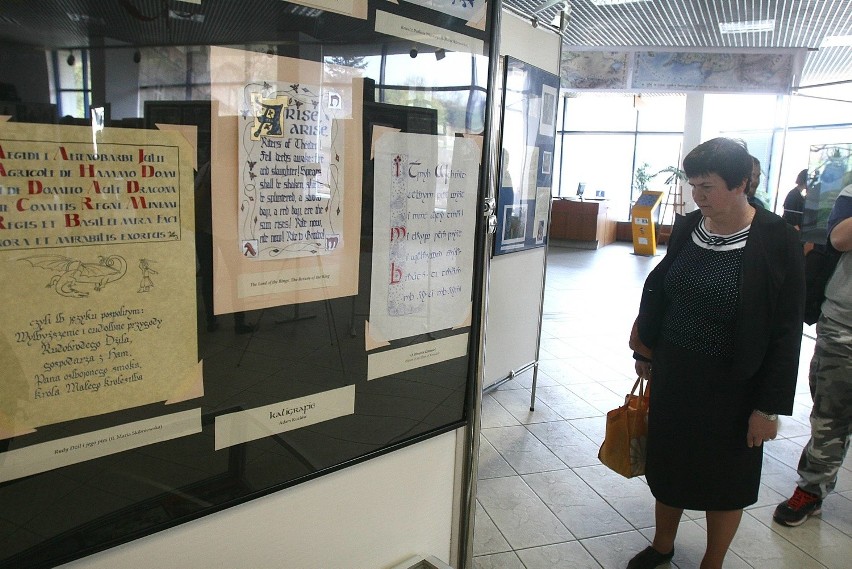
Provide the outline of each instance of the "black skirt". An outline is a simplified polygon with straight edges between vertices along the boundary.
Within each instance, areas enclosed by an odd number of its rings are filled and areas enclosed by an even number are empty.
[[[655,349],[653,358],[647,448],[646,479],[655,498],[660,502],[671,507],[705,511],[741,509],[757,501],[762,465],[762,446],[749,448],[746,440],[749,416],[753,410],[752,384],[747,381],[731,381],[726,361],[684,349],[662,340]]]

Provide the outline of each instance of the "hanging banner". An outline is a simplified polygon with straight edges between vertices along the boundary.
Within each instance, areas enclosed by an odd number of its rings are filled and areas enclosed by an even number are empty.
[[[376,15],[375,28],[377,32],[429,45],[441,49],[476,55],[484,55],[484,42],[479,39],[426,23],[383,11],[377,10]]]
[[[449,15],[463,19],[467,21],[476,20],[479,13],[488,5],[484,0],[404,0],[407,2],[418,5]]]

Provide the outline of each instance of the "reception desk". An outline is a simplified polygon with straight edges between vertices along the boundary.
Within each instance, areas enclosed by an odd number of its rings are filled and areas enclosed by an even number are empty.
[[[596,249],[616,241],[616,220],[614,215],[610,215],[608,202],[604,200],[588,200],[582,201],[576,198],[557,198],[552,201],[550,232],[550,244],[556,246],[564,246]]]

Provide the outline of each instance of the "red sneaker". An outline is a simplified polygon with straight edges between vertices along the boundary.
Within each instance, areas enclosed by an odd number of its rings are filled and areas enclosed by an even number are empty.
[[[821,514],[822,499],[818,496],[803,490],[797,486],[792,497],[778,505],[773,516],[774,521],[785,526],[794,527],[803,523],[807,520],[809,516]]]

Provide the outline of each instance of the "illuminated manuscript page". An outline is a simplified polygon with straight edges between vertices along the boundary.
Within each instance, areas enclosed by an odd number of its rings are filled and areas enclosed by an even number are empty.
[[[211,52],[213,108],[213,152],[212,173],[214,260],[214,312],[218,314],[355,295],[358,288],[358,257],[360,248],[362,80],[343,68],[259,53],[216,47]]]

